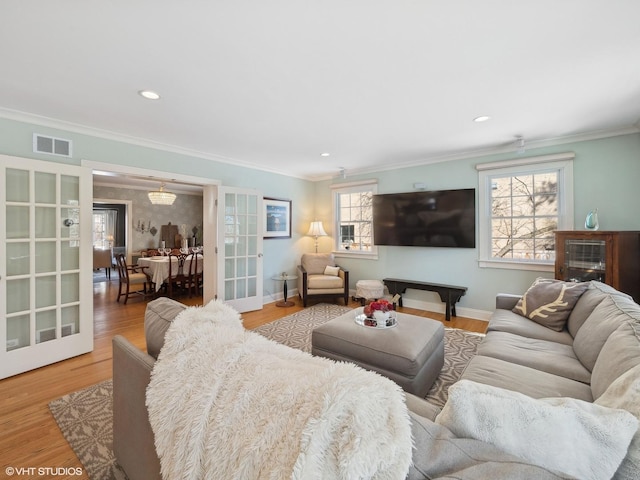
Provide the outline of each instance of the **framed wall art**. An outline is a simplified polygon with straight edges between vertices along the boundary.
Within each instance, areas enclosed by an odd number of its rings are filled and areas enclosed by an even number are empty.
[[[265,239],[270,238],[291,238],[291,200],[285,200],[265,197],[263,202],[264,206],[264,232],[263,236]]]

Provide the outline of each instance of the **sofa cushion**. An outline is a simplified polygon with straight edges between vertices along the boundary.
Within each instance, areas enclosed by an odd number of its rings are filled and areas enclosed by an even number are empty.
[[[573,338],[566,329],[558,332],[530,320],[509,310],[498,309],[492,315],[486,332],[495,331],[500,331],[537,339],[550,341],[570,346],[573,342]]]
[[[563,330],[569,315],[574,306],[582,294],[588,287],[589,283],[566,282],[552,279],[538,278],[518,302],[513,312],[554,330],[559,331]]]
[[[580,382],[539,370],[490,357],[480,355],[476,355],[468,364],[461,378],[519,392],[534,398],[557,397],[571,397],[591,402],[593,399],[590,386]]]
[[[439,407],[422,398],[410,393],[405,392],[405,402],[409,411],[414,413],[416,415],[428,420],[433,421],[441,410]]]
[[[621,296],[608,295],[593,311],[585,321],[583,325],[577,332],[573,345],[576,355],[586,368],[592,371],[602,348],[609,336],[623,323],[635,316],[636,321],[640,321],[640,312],[637,304]]]
[[[591,372],[584,367],[576,357],[572,346],[544,340],[524,337],[510,333],[493,331],[488,333],[483,341],[478,347],[477,354],[500,359],[585,383],[590,383]]]
[[[570,398],[533,399],[516,392],[463,380],[450,387],[447,403],[436,419],[436,423],[443,425],[459,437],[472,438],[490,443],[509,453],[536,465],[568,474],[581,479],[610,479],[626,455],[627,449],[638,427],[638,420],[630,413],[621,409],[614,409]]]
[[[307,284],[308,290],[323,289],[328,289],[343,288],[344,284],[344,279],[338,276],[328,275],[320,274],[322,275],[309,275],[308,277]]]
[[[575,338],[578,331],[585,321],[597,306],[609,295],[619,295],[631,299],[628,295],[618,291],[612,287],[603,283],[595,281],[591,281],[588,288],[578,300],[570,314],[568,319],[567,326],[569,333]]]
[[[610,335],[601,350],[593,370],[592,379],[592,392],[595,399],[599,398],[610,386],[615,380],[627,371],[635,367],[640,364],[640,323],[627,321]]]
[[[147,348],[147,353],[156,359],[157,358],[164,343],[165,334],[175,317],[187,307],[185,305],[167,297],[160,297],[148,303],[146,309],[145,314],[144,325]]]
[[[498,309],[508,310],[510,311],[516,306],[518,302],[522,297],[522,295],[511,294],[501,293],[497,293],[495,301],[495,308]]]

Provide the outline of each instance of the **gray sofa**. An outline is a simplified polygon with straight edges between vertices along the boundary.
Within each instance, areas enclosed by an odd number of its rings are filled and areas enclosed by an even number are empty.
[[[520,297],[498,295],[496,311],[489,324],[489,332],[480,347],[478,356],[472,360],[463,375],[465,379],[521,392],[534,398],[565,396],[591,401],[599,397],[616,378],[640,363],[640,307],[623,294],[594,281],[576,304],[566,328],[559,332],[554,332],[510,311]],[[153,366],[164,340],[164,334],[174,317],[186,307],[178,302],[163,297],[149,303],[145,316],[146,352],[142,352],[122,336],[113,338],[114,438],[113,443],[116,460],[131,480],[160,478],[160,463],[155,451],[153,437],[145,404],[145,393]],[[423,399],[406,394],[415,445],[413,464],[407,478],[412,480],[446,478],[469,479],[525,478],[546,479],[573,478],[552,470],[531,464],[507,453],[489,443],[469,438],[461,438],[434,421],[440,410]],[[634,478],[640,441],[635,443],[635,456],[621,467],[622,473],[616,478]]]
[[[145,315],[145,334],[147,346],[147,352],[142,351],[122,336],[116,335],[113,339],[113,449],[118,464],[125,472],[130,480],[145,480],[160,479],[160,463],[155,450],[153,433],[149,422],[145,401],[146,388],[149,383],[152,369],[164,342],[164,336],[173,319],[187,306],[166,297],[161,297],[148,303]],[[439,409],[420,398],[407,394],[407,404],[412,413],[419,417],[433,419],[438,414]]]
[[[477,355],[471,360],[461,378],[522,393],[534,398],[559,397],[569,397],[591,402],[600,397],[616,378],[640,363],[640,306],[629,296],[599,282],[592,281],[571,310],[565,326],[557,331],[530,320],[512,311],[521,296],[498,294],[496,301],[496,309],[490,320],[486,337],[478,348]]]

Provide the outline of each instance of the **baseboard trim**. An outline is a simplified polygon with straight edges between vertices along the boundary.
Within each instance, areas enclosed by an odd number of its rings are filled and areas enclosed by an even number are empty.
[[[444,314],[446,313],[445,303],[427,302],[415,299],[403,298],[403,306],[407,307]],[[456,313],[460,316],[477,320],[488,322],[491,316],[492,312],[469,308],[460,306],[456,306]],[[263,296],[263,305],[279,301],[284,300],[283,291]],[[290,298],[298,296],[297,287],[288,291],[288,298]],[[349,292],[352,298],[355,294],[355,289]]]
[[[264,295],[262,303],[264,305],[284,300],[284,291],[279,291],[281,292],[276,292],[272,294]],[[298,296],[298,292],[297,288],[288,289],[288,294],[287,299],[291,299]]]
[[[427,302],[413,299],[403,299],[403,306],[423,310],[446,314],[446,304],[444,303]],[[458,316],[484,321],[488,322],[492,312],[469,308],[456,305],[456,312]]]
[[[445,303],[437,302],[428,302],[404,297],[403,300],[403,306],[411,308],[445,314],[446,312],[446,307]],[[492,312],[469,308],[456,305],[456,311],[457,315],[468,318],[488,322],[492,314]],[[351,296],[355,296],[355,289],[349,292]],[[384,296],[390,301],[391,297],[389,294]]]

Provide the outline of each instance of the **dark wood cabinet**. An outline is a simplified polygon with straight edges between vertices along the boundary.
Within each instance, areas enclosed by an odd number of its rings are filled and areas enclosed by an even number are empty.
[[[597,280],[632,296],[637,303],[640,299],[640,231],[556,231],[556,249],[555,278],[567,281],[584,281]]]

